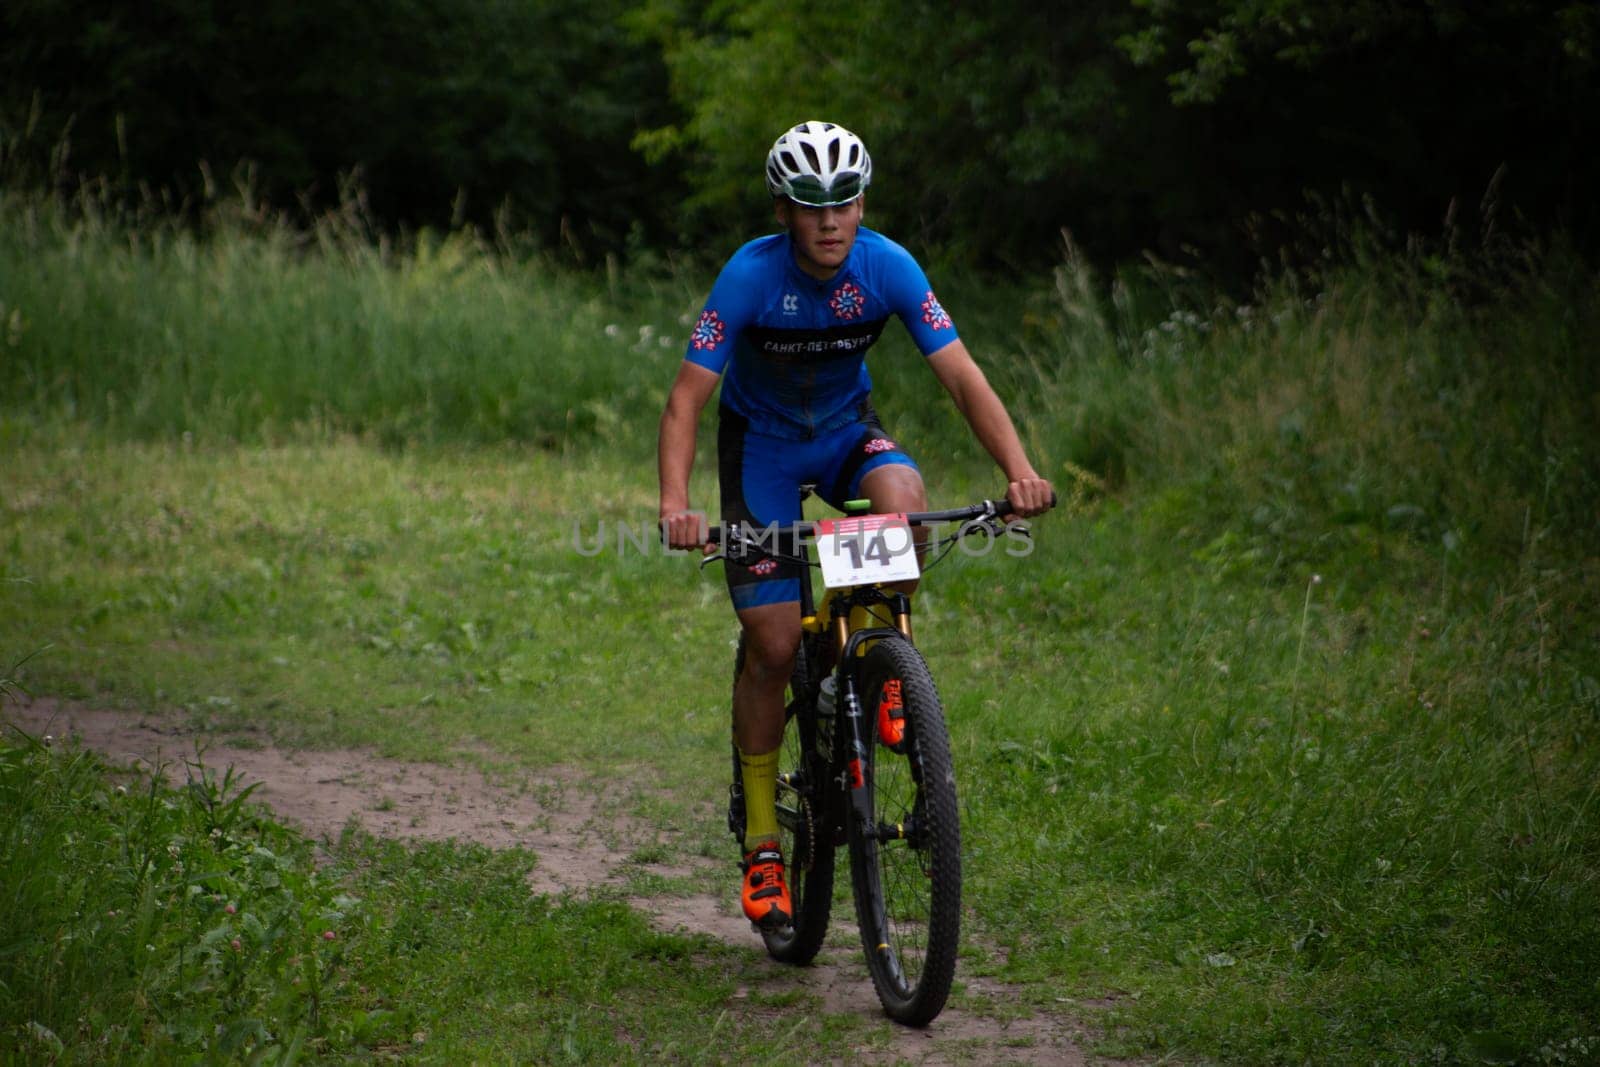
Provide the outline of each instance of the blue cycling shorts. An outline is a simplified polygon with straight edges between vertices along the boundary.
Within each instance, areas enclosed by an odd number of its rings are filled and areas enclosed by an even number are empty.
[[[723,523],[743,521],[764,529],[775,522],[780,528],[802,519],[799,486],[814,483],[820,498],[841,511],[845,501],[858,498],[863,477],[876,468],[897,463],[916,469],[915,461],[887,434],[869,403],[863,400],[857,421],[807,440],[794,440],[752,432],[748,419],[723,405],[719,411],[718,448]],[[723,568],[735,610],[769,604],[799,601],[801,566],[765,559],[748,566],[727,562]]]

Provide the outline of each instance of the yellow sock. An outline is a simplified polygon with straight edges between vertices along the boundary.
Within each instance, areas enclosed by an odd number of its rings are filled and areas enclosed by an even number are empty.
[[[745,807],[745,849],[749,851],[766,842],[777,840],[779,832],[776,814],[776,781],[779,758],[778,750],[762,754],[750,754],[740,750],[739,754]]]

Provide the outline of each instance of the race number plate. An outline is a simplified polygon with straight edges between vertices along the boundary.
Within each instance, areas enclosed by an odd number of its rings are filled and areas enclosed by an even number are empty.
[[[829,588],[912,579],[920,574],[911,528],[902,513],[819,520],[816,525],[816,545],[825,585]]]

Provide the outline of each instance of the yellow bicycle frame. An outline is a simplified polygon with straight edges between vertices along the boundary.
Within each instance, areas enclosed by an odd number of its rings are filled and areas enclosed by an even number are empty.
[[[802,619],[802,627],[807,632],[819,634],[826,632],[831,620],[834,627],[835,654],[842,653],[851,634],[862,629],[882,627],[882,620],[870,608],[859,605],[852,606],[847,616],[841,613],[834,619],[833,601],[837,596],[852,593],[853,587],[827,588],[815,613]],[[895,613],[894,625],[908,640],[912,640],[911,621],[908,613]],[[861,643],[857,655],[863,655],[873,642]]]

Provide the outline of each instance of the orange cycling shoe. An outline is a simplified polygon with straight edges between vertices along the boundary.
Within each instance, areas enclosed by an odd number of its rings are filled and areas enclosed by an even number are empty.
[[[765,929],[774,929],[790,924],[792,915],[791,899],[784,878],[784,861],[776,841],[768,841],[746,854],[742,868],[745,873],[741,897],[744,913],[751,922]]]
[[[904,744],[906,729],[901,679],[891,678],[884,682],[878,701],[877,722],[879,740],[887,747],[898,752]]]

